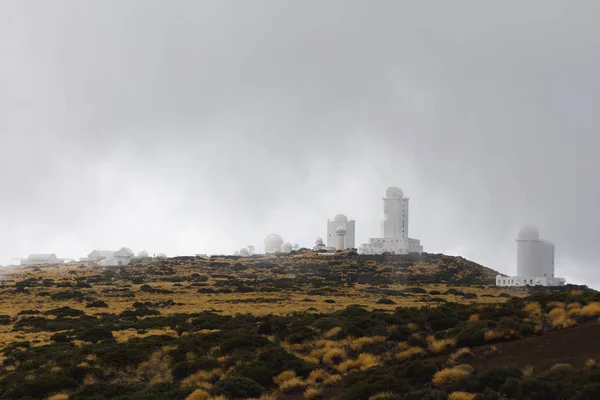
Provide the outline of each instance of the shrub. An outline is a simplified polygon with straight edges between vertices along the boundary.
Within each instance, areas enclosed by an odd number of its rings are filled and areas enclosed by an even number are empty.
[[[497,391],[502,387],[508,378],[522,379],[523,375],[523,372],[517,368],[513,367],[498,367],[500,368],[495,368],[485,371],[479,373],[475,378],[475,382],[479,390],[483,390],[488,387]]]
[[[101,341],[110,341],[115,339],[112,333],[109,329],[101,327],[94,327],[89,329],[82,331],[76,334],[77,339],[94,343],[97,343]]]
[[[318,388],[312,387],[308,387],[304,393],[304,399],[307,400],[317,400],[321,398],[321,396],[322,390]]]
[[[200,389],[197,389],[189,395],[185,400],[209,400],[211,397],[209,393],[204,390]]]
[[[336,337],[342,332],[342,328],[338,326],[330,329],[324,334],[324,337],[331,339]]]
[[[447,338],[449,339],[432,340],[429,342],[428,349],[431,354],[438,354],[443,352],[447,350],[448,348],[453,347],[456,345],[456,339],[452,338]]]
[[[403,398],[402,396],[395,394],[391,392],[382,392],[384,393],[379,393],[368,398],[370,399],[367,400],[402,400]]]
[[[396,360],[405,360],[414,358],[425,355],[426,353],[424,349],[420,347],[411,347],[407,349],[400,352],[395,355]]]
[[[280,390],[284,393],[289,395],[292,394],[298,394],[303,392],[308,385],[298,377],[293,378],[285,381],[280,384]]]
[[[455,364],[461,361],[463,361],[467,359],[473,358],[473,354],[471,352],[469,348],[465,347],[459,349],[450,356],[448,360],[450,364]]]
[[[292,370],[288,370],[281,373],[273,379],[274,383],[275,383],[280,386],[283,382],[296,378],[296,372]]]
[[[333,366],[333,365],[341,363],[347,356],[346,352],[343,349],[339,348],[333,348],[331,349],[330,349],[325,353],[323,357],[323,361],[326,365]]]
[[[456,391],[458,392],[453,392],[448,395],[448,400],[471,400],[475,399],[476,395],[476,394],[465,392]]]
[[[223,395],[229,398],[244,398],[259,397],[266,389],[253,380],[247,378],[230,376],[220,380],[213,386],[212,391],[214,395]]]
[[[390,305],[397,304],[394,301],[388,298],[380,298],[376,303],[377,304],[381,304]]]
[[[473,370],[471,366],[465,365],[460,365],[452,368],[447,368],[437,372],[433,375],[432,382],[435,386],[441,386],[449,384],[453,384],[458,382],[462,380],[471,374]]]
[[[87,308],[108,308],[108,304],[102,300],[98,300],[87,304],[86,307]]]

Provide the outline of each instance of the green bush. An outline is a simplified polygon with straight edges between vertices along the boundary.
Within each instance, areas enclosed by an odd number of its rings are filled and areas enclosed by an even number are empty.
[[[248,378],[231,376],[222,379],[215,384],[212,389],[212,393],[215,395],[223,395],[229,398],[245,398],[258,397],[265,392],[265,388],[253,380]]]
[[[114,341],[114,337],[111,330],[101,327],[95,327],[76,333],[76,338],[80,340],[87,341],[94,343],[97,343],[101,341]]]

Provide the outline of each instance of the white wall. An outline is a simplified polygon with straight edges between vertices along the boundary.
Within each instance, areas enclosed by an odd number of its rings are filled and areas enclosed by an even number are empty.
[[[337,248],[337,237],[336,232],[338,227],[343,227],[346,231],[344,242],[344,249],[349,249],[356,248],[355,241],[355,220],[344,221],[340,221],[328,220],[327,227],[327,232],[326,243],[327,247]]]
[[[538,240],[517,240],[517,276],[530,277],[554,277],[554,245],[550,242]]]

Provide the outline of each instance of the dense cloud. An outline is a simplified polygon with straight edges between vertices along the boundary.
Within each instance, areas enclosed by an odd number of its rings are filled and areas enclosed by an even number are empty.
[[[0,2],[0,186],[0,263],[33,252],[55,251],[59,256],[80,257],[93,249],[125,246],[173,255],[201,252],[228,252],[247,244],[261,245],[264,236],[275,231],[289,241],[307,246],[324,234],[326,219],[342,212],[357,220],[357,244],[378,235],[386,186],[400,186],[411,199],[411,236],[421,239],[426,251],[460,254],[506,273],[516,273],[514,237],[522,224],[533,223],[557,245],[557,274],[573,281],[600,285],[593,271],[600,258],[600,191],[597,130],[599,126],[600,71],[600,8],[596,1],[412,1],[200,1],[6,1]]]

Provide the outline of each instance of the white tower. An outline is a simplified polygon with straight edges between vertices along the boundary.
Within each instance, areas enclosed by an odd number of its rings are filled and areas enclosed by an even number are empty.
[[[382,223],[382,238],[407,239],[408,237],[408,205],[409,199],[404,197],[403,191],[399,188],[395,187],[389,187],[386,192],[386,197],[383,198],[384,202],[384,220]]]
[[[547,241],[540,240],[538,228],[531,226],[525,226],[519,233],[517,239],[517,276],[526,277],[545,277],[550,278],[554,277],[554,245]]]
[[[495,282],[499,286],[522,286],[526,285],[555,286],[560,286],[565,284],[565,278],[555,278],[554,244],[545,240],[540,240],[539,232],[537,228],[532,226],[526,226],[520,230],[516,240],[517,242],[517,275],[509,277],[498,275]]]
[[[346,232],[344,245],[344,249],[348,249],[355,248],[355,220],[349,220],[347,216],[342,214],[337,214],[332,220],[328,220],[327,225],[327,247],[333,248],[337,248],[337,228],[343,228]]]
[[[336,250],[343,250],[347,247],[345,247],[346,230],[344,227],[338,227],[336,230],[337,241],[336,246]]]

